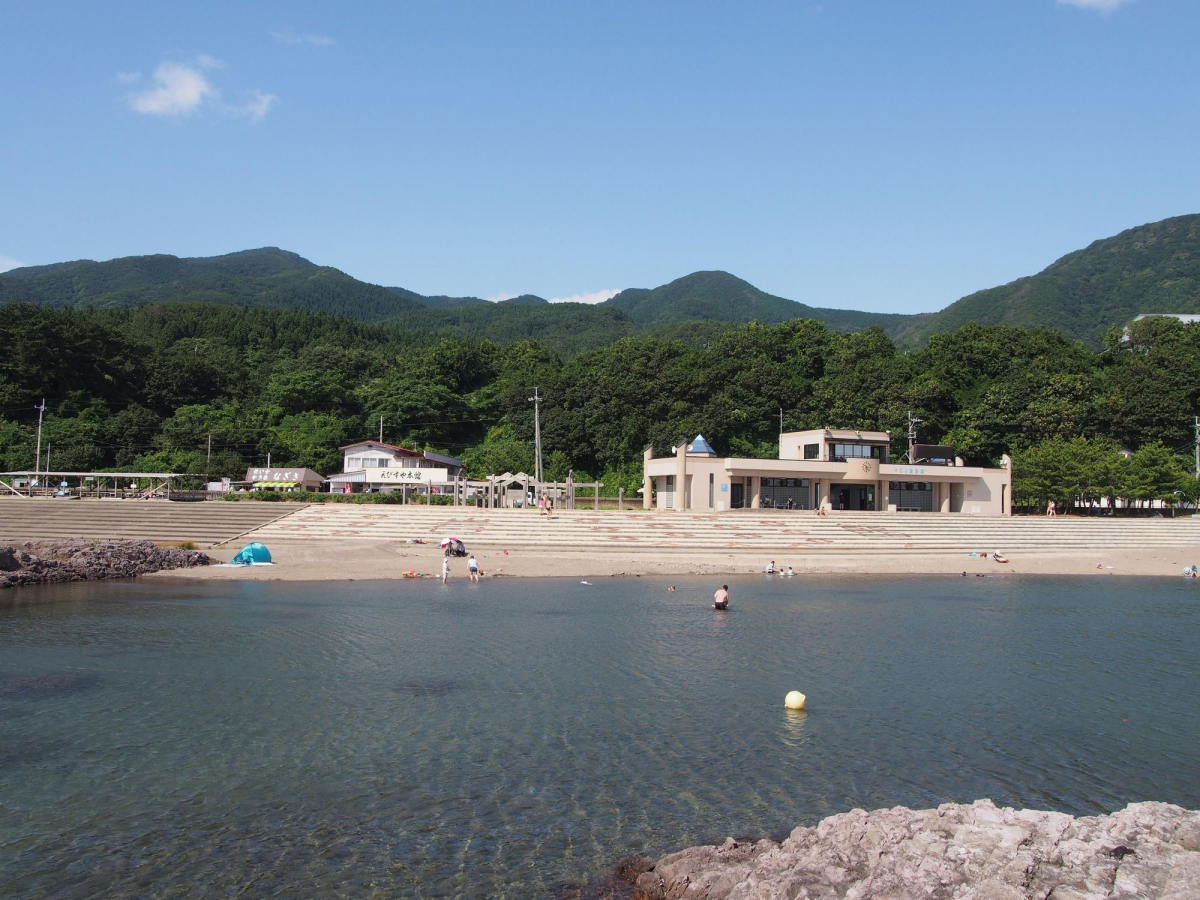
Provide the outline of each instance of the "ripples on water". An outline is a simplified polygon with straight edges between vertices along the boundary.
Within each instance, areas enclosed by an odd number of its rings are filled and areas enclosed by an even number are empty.
[[[1200,586],[1180,579],[793,578],[735,580],[730,614],[710,611],[712,584],[648,579],[456,582],[175,584],[146,582],[38,588],[49,601],[0,608],[0,895],[18,897],[195,895],[527,898],[608,873],[618,856],[661,852],[728,835],[774,835],[847,809],[994,798],[1000,803],[1091,814],[1147,798],[1199,807],[1200,722],[1195,707]],[[796,687],[810,695],[806,713],[785,711],[781,698]]]

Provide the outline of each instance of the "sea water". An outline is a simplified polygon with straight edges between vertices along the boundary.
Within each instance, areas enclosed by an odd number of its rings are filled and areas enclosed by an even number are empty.
[[[1200,641],[1200,584],[1182,578],[732,577],[730,613],[710,610],[714,581],[618,578],[522,580],[305,583],[145,581],[18,589],[0,599],[0,895],[7,897],[159,896],[540,897],[603,875],[626,853],[658,854],[725,836],[777,836],[851,807],[926,806],[990,797],[1002,804],[1094,815],[1151,798],[1200,808],[1200,717],[1195,699]],[[795,688],[809,695],[806,712],[787,711],[782,698]]]

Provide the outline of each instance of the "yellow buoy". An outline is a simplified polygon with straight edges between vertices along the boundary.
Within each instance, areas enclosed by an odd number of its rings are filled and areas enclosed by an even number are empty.
[[[785,704],[786,708],[796,710],[803,709],[806,702],[806,695],[798,691],[793,690],[786,695],[785,700]]]

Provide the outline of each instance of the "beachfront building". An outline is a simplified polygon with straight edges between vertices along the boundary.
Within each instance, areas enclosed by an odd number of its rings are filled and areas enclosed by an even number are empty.
[[[890,432],[831,429],[781,433],[779,459],[720,458],[702,435],[672,448],[670,456],[654,458],[653,447],[645,448],[643,502],[646,508],[721,512],[745,508],[760,509],[803,510],[821,507],[835,511],[939,512],[986,516],[1010,515],[1011,491],[1011,460],[1005,455],[1002,469],[966,467],[950,447],[917,444],[911,462],[893,462],[890,458]]]
[[[427,451],[413,450],[377,441],[367,440],[340,447],[344,454],[343,472],[330,476],[327,480],[331,492],[354,493],[365,491],[381,491],[421,489],[421,493],[431,492],[437,493],[454,483],[463,470],[461,460]]]
[[[325,480],[320,474],[309,468],[279,468],[255,467],[247,470],[244,485],[256,490],[268,490],[289,492],[294,491],[320,491]],[[216,489],[210,486],[210,490],[228,489],[223,487],[221,483],[217,483]]]

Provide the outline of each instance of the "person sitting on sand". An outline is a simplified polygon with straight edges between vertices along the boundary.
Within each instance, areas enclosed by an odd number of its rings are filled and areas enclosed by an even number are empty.
[[[776,571],[774,559],[765,567],[765,574],[773,575]]]
[[[723,611],[728,610],[729,604],[729,600],[728,585],[723,585],[720,589],[715,592],[713,607],[714,609]]]

